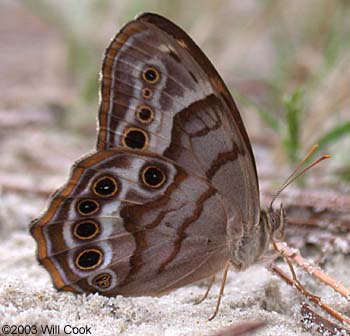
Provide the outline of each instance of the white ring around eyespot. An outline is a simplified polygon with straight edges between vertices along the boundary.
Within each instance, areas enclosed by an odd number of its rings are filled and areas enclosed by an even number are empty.
[[[78,220],[78,218],[75,222],[70,220],[64,223],[63,228],[63,238],[66,245],[70,248],[75,248],[81,244],[85,244],[87,242],[83,240],[79,241],[79,240],[73,236],[73,228]],[[100,219],[97,217],[100,232],[96,239],[101,240],[106,239],[112,234],[113,230],[113,224],[111,223],[114,220],[111,216],[110,220],[106,219]],[[116,210],[119,205],[119,202],[109,202],[101,206],[101,212],[100,216],[107,216],[111,213]],[[90,240],[93,242],[95,239]]]
[[[86,249],[93,248],[97,248],[101,250],[103,254],[103,260],[101,264],[97,267],[98,271],[106,267],[110,264],[112,257],[112,252],[110,244],[106,242],[101,242],[103,243],[97,243],[92,246],[88,247],[86,247]],[[75,263],[76,253],[77,253],[76,249],[73,249],[68,252],[68,263],[69,267],[72,272],[80,277],[84,277],[88,274],[89,270],[82,270],[78,269]],[[92,270],[96,272],[96,269]]]

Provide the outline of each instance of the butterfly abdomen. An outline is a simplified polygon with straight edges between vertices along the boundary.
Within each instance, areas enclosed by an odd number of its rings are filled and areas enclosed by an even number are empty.
[[[271,239],[271,234],[266,221],[266,216],[261,216],[259,224],[251,225],[247,223],[241,223],[237,216],[234,221],[233,217],[228,223],[228,230],[229,234],[228,238],[228,242],[230,253],[230,260],[236,270],[243,270],[259,261],[267,250]]]

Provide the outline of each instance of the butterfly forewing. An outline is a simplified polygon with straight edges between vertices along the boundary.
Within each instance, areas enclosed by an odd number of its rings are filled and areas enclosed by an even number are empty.
[[[185,32],[167,19],[154,14],[144,14],[126,25],[113,40],[106,52],[102,70],[101,94],[102,98],[99,114],[99,128],[97,149],[105,149],[118,146],[139,147],[172,159],[178,164],[208,178],[224,197],[230,218],[240,211],[240,220],[255,224],[259,222],[259,192],[254,159],[248,137],[235,104],[224,83],[206,56]],[[153,120],[146,124],[141,122],[138,111],[146,106],[151,112]],[[145,92],[151,95],[145,96]]]

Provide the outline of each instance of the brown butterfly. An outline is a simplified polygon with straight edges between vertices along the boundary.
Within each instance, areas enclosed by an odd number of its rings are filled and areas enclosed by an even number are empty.
[[[75,292],[98,292],[106,296],[125,295],[158,295],[213,275],[230,264],[237,270],[243,270],[260,260],[273,237],[284,230],[283,211],[260,210],[259,187],[253,152],[239,112],[223,81],[206,56],[183,30],[165,18],[155,14],[145,13],[125,25],[108,46],[103,62],[97,150],[74,164],[68,183],[54,194],[45,213],[31,224],[31,232],[38,245],[38,260],[49,272],[57,289]]]

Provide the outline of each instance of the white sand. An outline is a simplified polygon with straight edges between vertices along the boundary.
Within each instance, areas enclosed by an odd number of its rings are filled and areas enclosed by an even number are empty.
[[[209,335],[216,330],[244,320],[260,319],[267,321],[267,326],[256,335],[279,336],[312,335],[301,328],[300,303],[304,300],[294,289],[289,287],[261,265],[254,266],[244,272],[238,273],[230,272],[219,313],[213,321],[209,322],[208,318],[214,310],[221,281],[216,282],[207,300],[199,305],[193,305],[205,292],[206,281],[179,289],[161,298],[144,297],[134,298],[119,297],[109,298],[97,295],[74,295],[70,293],[58,293],[52,286],[50,278],[46,270],[39,266],[35,258],[35,243],[28,231],[29,221],[40,214],[46,202],[45,197],[35,197],[31,195],[0,191],[0,324],[35,325],[39,328],[46,325],[60,325],[62,336],[64,325],[91,327],[91,335]],[[66,180],[70,164],[80,155],[78,151],[83,153],[87,150],[70,144],[75,142],[68,136],[64,136],[71,150],[61,154],[60,137],[35,134],[23,131],[14,138],[7,138],[6,148],[10,148],[7,155],[2,157],[0,167],[18,166],[22,170],[14,171],[8,180],[23,185],[30,184],[52,191]],[[298,276],[306,286],[338,310],[343,312],[348,311],[348,303],[332,291],[316,283],[301,271]],[[29,168],[25,163],[18,163],[19,155],[15,157],[16,153],[28,152],[27,141],[18,141],[23,137],[31,140],[30,147],[39,148],[44,144],[53,150],[44,153],[40,150],[31,153],[36,154],[38,162],[46,162],[45,174],[34,174]],[[336,255],[331,257],[327,271],[348,286],[350,277],[349,257]],[[24,166],[28,171],[27,175],[23,173]],[[46,161],[39,155],[47,155]],[[2,171],[10,171],[8,167]],[[16,166],[12,162],[16,159]]]
[[[244,272],[238,273],[231,272],[225,289],[225,293],[218,316],[211,322],[207,321],[215,306],[220,282],[216,283],[208,299],[199,305],[193,305],[205,291],[205,282],[179,289],[166,296],[159,298],[144,297],[134,298],[119,297],[109,298],[97,295],[75,295],[56,291],[52,286],[50,278],[46,271],[38,265],[35,259],[35,243],[28,233],[24,230],[25,222],[22,227],[6,233],[2,225],[0,247],[0,325],[36,325],[39,329],[45,325],[60,325],[61,335],[65,335],[63,327],[68,325],[80,327],[89,326],[92,335],[210,335],[213,331],[246,319],[259,319],[267,321],[268,325],[256,335],[273,336],[311,335],[302,329],[299,310],[301,300],[294,289],[288,287],[261,265],[257,265]],[[346,303],[333,292],[322,288],[322,296],[336,307],[343,310]],[[349,278],[349,272],[344,266],[336,272],[340,280]],[[316,287],[310,278],[301,274],[300,279],[315,291]],[[337,256],[334,261],[338,265],[347,265],[342,256]],[[9,197],[3,197],[4,205],[9,203]],[[23,201],[17,197],[18,205]],[[12,195],[10,200],[14,201],[16,197]]]
[[[30,195],[2,193],[0,188],[0,325],[36,325],[39,331],[42,326],[60,325],[62,336],[64,326],[91,327],[91,335],[209,335],[215,330],[246,319],[261,319],[267,321],[267,327],[256,334],[267,336],[312,335],[301,328],[299,308],[303,298],[260,265],[238,274],[231,272],[225,289],[225,293],[218,316],[211,323],[207,320],[214,310],[220,283],[216,283],[208,299],[200,305],[194,305],[206,289],[205,282],[179,289],[166,296],[159,298],[142,297],[138,298],[115,297],[110,299],[97,295],[75,295],[68,293],[58,293],[52,286],[50,278],[46,271],[37,264],[35,257],[35,244],[28,232],[28,222],[41,212],[44,206],[44,198],[38,199]],[[68,168],[74,160],[94,147],[95,135],[91,137],[89,146],[77,137],[74,141],[61,130],[56,136],[46,124],[55,123],[54,114],[43,111],[36,116],[37,106],[43,106],[49,101],[65,101],[72,95],[71,88],[61,87],[63,48],[58,48],[62,42],[40,25],[27,23],[38,21],[22,12],[8,11],[5,6],[2,11],[2,24],[7,24],[1,35],[6,47],[2,51],[3,88],[0,92],[3,104],[16,107],[21,104],[25,109],[3,110],[0,116],[4,125],[0,145],[1,153],[0,168],[1,178],[10,173],[12,182],[28,177],[34,186],[54,189],[66,181]],[[331,291],[315,284],[310,278],[300,274],[300,279],[311,289],[340,311],[349,311],[347,302]],[[349,286],[350,273],[349,260],[342,256],[333,256],[329,272]],[[23,121],[24,116],[34,123],[41,122],[37,131],[17,126],[18,121]],[[264,66],[256,66],[256,56],[246,69],[257,69],[256,77],[260,78],[259,72]],[[258,167],[261,172],[264,163],[270,164],[273,160],[266,159],[266,155],[260,160],[257,151]],[[231,65],[234,58],[231,50],[227,54]],[[297,13],[300,18],[300,3],[296,3]],[[8,33],[12,31],[15,38],[9,40]],[[58,178],[54,184],[47,181],[51,178]],[[40,75],[38,81],[38,69],[46,69]],[[108,25],[108,37],[112,33]],[[251,128],[255,123],[247,123]],[[9,47],[13,40],[13,48]]]

